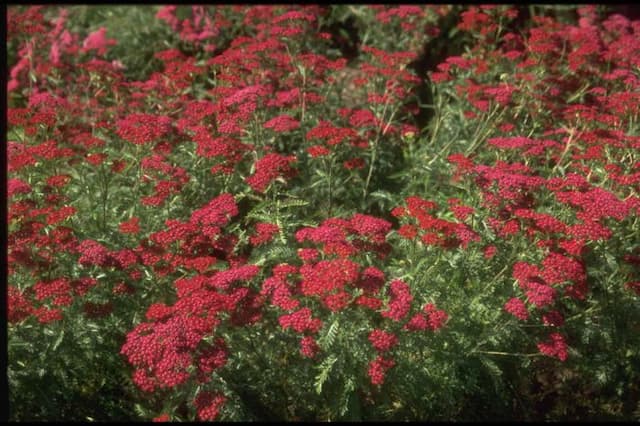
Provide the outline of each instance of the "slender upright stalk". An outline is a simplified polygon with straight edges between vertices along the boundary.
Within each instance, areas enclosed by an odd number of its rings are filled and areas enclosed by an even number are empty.
[[[398,109],[396,108],[391,113],[385,126],[379,126],[374,141],[370,144],[371,148],[371,157],[368,172],[363,191],[363,196],[362,201],[363,207],[368,193],[368,187],[369,187],[377,157],[378,146],[381,136],[385,135],[389,128]],[[381,123],[384,123],[384,118],[386,114],[391,98],[388,94],[389,90],[387,87],[384,94],[387,98],[384,105],[381,117]]]
[[[101,172],[102,194],[102,231],[104,232],[106,231],[107,215],[108,189],[109,185],[109,181],[106,171],[105,173],[104,165],[101,165],[100,174]]]
[[[332,175],[334,159],[332,153],[330,156],[330,160],[328,166],[328,202],[327,217],[331,217],[332,213],[332,205],[333,191],[333,187],[332,182],[333,184]]]

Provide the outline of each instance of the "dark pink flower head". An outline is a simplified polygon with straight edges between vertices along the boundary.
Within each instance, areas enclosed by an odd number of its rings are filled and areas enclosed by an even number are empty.
[[[437,309],[435,305],[431,303],[424,306],[423,311],[427,316],[428,326],[432,331],[436,331],[442,328],[448,319],[448,314],[443,310]]]
[[[9,198],[16,194],[26,194],[32,191],[31,186],[27,183],[18,178],[12,178],[7,180],[7,194]]]
[[[288,132],[296,129],[300,127],[300,122],[287,114],[283,114],[273,118],[268,121],[264,124],[264,128],[271,129],[276,132]]]
[[[315,158],[329,155],[331,152],[329,149],[321,145],[314,145],[308,148],[307,147],[307,151],[311,157]]]
[[[556,198],[562,202],[581,209],[585,219],[596,221],[602,218],[611,217],[617,220],[622,220],[629,214],[629,209],[627,205],[612,193],[601,188],[596,187],[585,192],[574,191],[556,192]]]
[[[399,321],[407,315],[410,309],[413,298],[409,286],[401,280],[394,280],[390,285],[390,291],[392,296],[391,300],[388,304],[388,309],[382,312],[381,315],[394,321]]]
[[[529,316],[529,313],[526,307],[526,305],[521,299],[517,298],[513,298],[504,304],[504,308],[506,311],[513,315],[517,318],[523,321],[527,320]]]
[[[553,304],[557,295],[557,291],[552,287],[548,285],[539,283],[534,281],[529,281],[524,284],[525,288],[526,288],[525,293],[529,302],[533,304],[538,308]]]
[[[191,375],[190,370],[194,364],[193,352],[206,334],[210,332],[213,323],[201,317],[181,315],[177,312],[179,308],[175,305],[172,313],[167,314],[167,308],[157,304],[158,313],[150,312],[152,317],[160,315],[162,319],[154,322],[141,323],[128,334],[125,342],[120,351],[137,370],[134,373],[133,380],[142,390],[151,391],[157,387],[164,388],[172,388],[188,380]]]
[[[274,153],[270,153],[255,162],[255,173],[244,180],[257,192],[264,192],[271,183],[278,178],[290,178],[296,175],[297,171],[291,166],[296,160],[296,156],[287,156]]]
[[[352,112],[349,122],[349,124],[355,128],[368,127],[376,127],[379,125],[379,121],[374,114],[370,110],[366,109],[357,109]]]
[[[300,352],[304,357],[309,358],[313,358],[319,353],[320,349],[315,339],[311,336],[306,336],[301,339],[300,345]]]
[[[386,358],[379,354],[374,360],[369,363],[368,374],[370,378],[372,384],[377,385],[383,385],[387,371],[395,366],[395,360],[392,358]]]
[[[564,324],[564,317],[558,310],[555,310],[544,313],[542,316],[543,324],[551,326],[559,327]]]
[[[523,261],[519,261],[514,264],[513,268],[512,277],[519,281],[520,285],[522,286],[524,282],[528,281],[531,278],[539,277],[541,270],[536,266]]]
[[[258,274],[260,270],[258,266],[249,264],[248,265],[244,265],[218,272],[212,276],[207,280],[207,284],[212,287],[225,290],[229,288],[232,283],[240,281],[249,281]]]
[[[270,223],[261,223],[263,222],[255,224],[255,229],[256,233],[250,237],[250,243],[255,246],[259,246],[272,240],[273,236],[278,233],[279,229],[278,225]]]
[[[322,320],[312,317],[312,311],[308,308],[303,308],[289,315],[283,315],[278,319],[279,323],[283,329],[293,328],[294,331],[301,333],[308,331],[312,333],[318,332],[322,326]]]
[[[155,141],[168,133],[171,129],[171,120],[169,117],[150,114],[138,113],[133,113],[128,115],[123,119],[116,121],[116,134],[123,139],[138,145],[141,145]]]
[[[194,400],[194,404],[197,410],[198,419],[202,421],[212,421],[217,418],[221,408],[223,406],[227,399],[224,395],[220,394],[215,395],[209,392],[204,391],[199,393]]]
[[[100,27],[99,29],[89,34],[83,42],[83,49],[85,52],[91,50],[97,50],[99,55],[104,55],[106,52],[108,46],[112,46],[117,44],[117,41],[114,39],[108,39],[106,36],[106,27]]]
[[[105,266],[109,260],[110,256],[109,250],[101,244],[93,240],[84,240],[78,245],[78,250],[81,255],[77,262],[83,265],[90,265]]]
[[[34,312],[34,308],[28,297],[16,287],[12,286],[8,286],[7,301],[7,318],[10,324],[17,323],[27,318]]]
[[[179,19],[175,15],[177,7],[176,5],[167,5],[160,8],[156,14],[155,18],[166,21],[168,25],[170,25],[174,31],[178,28],[179,23]]]
[[[201,375],[206,377],[213,371],[226,365],[228,356],[228,350],[223,338],[218,338],[214,345],[208,344],[201,349],[197,358],[198,360],[198,368]]]
[[[395,334],[384,331],[384,330],[375,329],[369,334],[368,339],[376,350],[379,352],[385,352],[389,350],[393,347],[398,343],[398,339]]]
[[[332,260],[323,260],[315,264],[306,264],[300,267],[300,273],[303,279],[300,285],[300,290],[304,295],[309,296],[317,295],[324,296],[335,291],[341,291],[348,285],[355,283],[358,278],[359,272],[359,265],[347,259],[339,258]]]
[[[300,259],[304,262],[307,263],[311,263],[317,260],[319,254],[318,250],[311,248],[300,248],[302,249],[298,249],[297,254]]]
[[[120,232],[126,234],[137,234],[140,230],[139,222],[139,218],[133,216],[130,220],[120,223],[119,228]]]
[[[352,227],[359,235],[366,236],[379,235],[384,237],[391,228],[392,224],[386,220],[363,214],[356,213],[350,221]]]
[[[586,280],[586,273],[582,263],[570,257],[558,253],[550,252],[542,262],[544,269],[541,274],[541,276],[548,284],[559,284],[567,281],[578,282]]]
[[[314,228],[308,227],[303,228],[296,232],[296,238],[298,242],[310,241],[317,244],[324,244],[345,242],[347,234],[345,229],[324,223],[319,226]]]
[[[355,285],[359,288],[363,290],[365,294],[370,295],[374,295],[379,293],[380,289],[384,286],[385,278],[384,272],[377,268],[372,266],[370,266],[363,270],[358,281]]]
[[[152,422],[170,422],[171,420],[171,419],[168,413],[163,413],[157,416],[152,419]]]
[[[558,333],[552,333],[549,340],[545,342],[541,342],[537,344],[538,348],[542,354],[547,355],[545,356],[555,357],[562,361],[566,360],[568,356],[568,347],[565,340],[564,336]]]
[[[202,226],[224,226],[229,222],[230,218],[238,214],[238,207],[232,194],[224,193],[212,199],[206,206],[193,212],[191,216],[190,222]]]

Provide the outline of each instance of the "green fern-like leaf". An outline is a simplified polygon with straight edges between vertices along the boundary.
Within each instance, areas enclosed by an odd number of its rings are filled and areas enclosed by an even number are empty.
[[[356,386],[355,382],[350,376],[346,381],[343,394],[341,400],[340,412],[340,416],[343,416],[350,411],[352,415],[357,413],[354,412],[359,410],[353,410],[356,396],[354,393]]]
[[[278,208],[282,209],[284,208],[299,207],[303,207],[309,205],[309,202],[301,199],[290,199],[290,200],[278,202]]]
[[[281,243],[286,245],[287,244],[287,240],[283,231],[284,228],[281,220],[281,216],[278,214],[275,218],[275,222],[278,227],[278,233]]]
[[[144,418],[151,418],[152,413],[141,405],[139,404],[135,404],[134,406],[134,410],[139,417]]]
[[[296,256],[296,251],[294,248],[287,246],[271,246],[268,251],[262,253],[260,257],[253,262],[254,264],[259,265],[264,265],[268,261],[276,259],[276,260],[289,259]]]
[[[338,319],[335,319],[333,323],[330,326],[325,336],[321,339],[320,343],[323,349],[326,350],[330,348],[334,343],[336,339],[340,325]]]
[[[327,380],[335,362],[337,361],[337,357],[335,355],[331,355],[321,363],[318,368],[319,372],[315,379],[315,388],[317,395],[321,394],[323,385]]]
[[[500,368],[495,362],[489,359],[483,358],[481,362],[490,376],[495,389],[499,391],[501,387],[502,370]]]

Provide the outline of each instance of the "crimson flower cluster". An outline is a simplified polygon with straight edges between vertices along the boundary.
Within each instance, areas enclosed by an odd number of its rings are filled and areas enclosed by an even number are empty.
[[[418,227],[410,223],[404,223],[397,232],[403,237],[413,241],[418,235],[423,244],[447,248],[466,247],[473,242],[480,242],[481,238],[468,224],[462,222],[469,217],[475,210],[471,207],[458,204],[458,200],[453,199],[449,200],[450,208],[459,222],[454,222],[438,218],[432,214],[438,207],[435,202],[423,199],[417,196],[406,197],[406,207],[399,206],[393,209],[392,215],[399,218],[406,218],[417,223]]]
[[[272,275],[263,280],[261,294],[279,311],[283,311],[278,320],[284,330],[290,329],[302,336],[300,353],[303,357],[314,358],[322,354],[322,349],[316,342],[324,324],[321,318],[326,311],[337,313],[350,308],[358,308],[375,316],[389,327],[410,332],[441,330],[448,318],[448,314],[431,304],[425,305],[422,310],[409,317],[412,307],[413,298],[411,287],[401,280],[394,280],[385,286],[386,278],[384,272],[374,266],[365,266],[363,255],[374,254],[383,259],[388,255],[389,244],[385,239],[392,225],[383,219],[361,214],[356,214],[349,219],[329,218],[316,227],[301,228],[295,235],[299,243],[314,245],[297,249],[301,265],[281,264],[273,267]],[[377,352],[388,352],[398,344],[398,335],[383,329],[374,329],[367,338]],[[383,384],[385,372],[396,364],[389,353],[384,358],[380,357],[371,362],[368,373],[374,385]],[[320,302],[319,306],[311,301]]]

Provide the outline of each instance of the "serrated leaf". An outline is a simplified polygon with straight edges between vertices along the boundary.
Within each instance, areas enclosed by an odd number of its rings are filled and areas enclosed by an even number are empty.
[[[379,190],[371,193],[369,195],[374,198],[378,198],[387,200],[391,201],[395,201],[393,195],[390,193],[386,191]]]
[[[309,205],[309,202],[301,199],[292,199],[294,200],[283,201],[278,203],[278,207],[281,208],[297,207],[301,207]]]
[[[489,359],[484,358],[481,360],[483,365],[485,366],[487,370],[494,379],[497,379],[502,376],[502,371],[495,362]]]
[[[335,362],[337,361],[337,356],[331,355],[321,363],[319,367],[318,367],[320,371],[315,379],[315,388],[317,395],[321,394],[323,385],[327,380]]]
[[[356,392],[354,392],[356,388],[355,382],[352,378],[348,378],[345,384],[342,407],[341,405],[340,410],[340,415],[343,416],[348,413],[350,421],[355,421],[360,420],[361,416],[360,404],[358,400],[358,396]]]
[[[139,416],[143,418],[148,417],[148,413],[146,409],[139,404],[135,404],[134,406],[134,410]]]
[[[52,347],[53,352],[54,351],[58,348],[62,341],[64,337],[64,330],[62,330],[54,343]]]
[[[321,344],[324,350],[329,349],[334,343],[337,336],[340,325],[338,319],[335,319],[333,323],[330,326],[326,334],[322,339]]]

